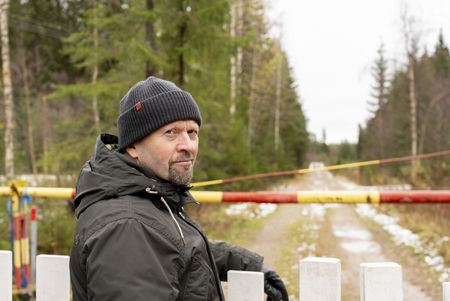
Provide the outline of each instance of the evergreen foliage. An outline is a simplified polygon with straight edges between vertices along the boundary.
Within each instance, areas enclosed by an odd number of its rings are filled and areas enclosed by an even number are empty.
[[[450,149],[450,125],[448,121],[450,114],[450,54],[441,32],[434,50],[431,55],[425,51],[416,61],[415,73],[416,77],[416,91],[418,102],[417,118],[418,124],[418,153],[425,153]],[[392,76],[387,82],[386,98],[384,102],[379,101],[380,94],[375,93],[373,98],[378,99],[374,115],[360,131],[358,146],[358,156],[363,160],[404,156],[410,154],[411,139],[410,132],[409,99],[407,69],[399,68],[392,72]],[[450,161],[448,157],[432,159],[422,160],[420,164],[419,175],[420,181],[414,184],[422,186],[432,185],[444,188],[450,177]],[[403,165],[391,165],[387,167],[389,174],[405,180],[409,173],[409,166]],[[383,69],[380,56],[375,63],[374,72],[375,87],[379,88],[381,84],[381,73]],[[392,178],[375,179],[371,175],[370,169],[365,169],[367,177],[379,182],[389,182]],[[383,146],[383,153],[379,150]]]
[[[33,0],[26,1],[12,0],[10,8],[10,23],[14,88],[16,103],[16,167],[17,173],[32,173],[31,157],[36,159],[36,172],[77,174],[84,161],[89,158],[99,131],[116,133],[116,122],[120,99],[133,84],[151,74],[173,81],[194,96],[201,108],[204,121],[201,131],[200,152],[194,180],[206,180],[286,168],[294,168],[303,166],[308,145],[306,122],[286,55],[277,41],[269,36],[264,4],[259,0],[238,0],[243,9],[239,35],[230,39],[230,9],[235,0],[178,0],[160,1],[138,0],[99,0],[55,1]],[[230,58],[239,46],[241,52],[236,103],[236,115],[230,116]],[[275,100],[278,78],[281,84],[279,128],[275,129]],[[27,96],[32,113],[30,120],[25,119]],[[280,131],[280,148],[273,145],[276,130]],[[34,149],[26,142],[30,135],[34,144]],[[246,184],[238,184],[235,188],[251,188]],[[22,89],[27,82],[29,93]],[[25,129],[31,124],[32,134]],[[5,151],[1,145],[0,156]]]

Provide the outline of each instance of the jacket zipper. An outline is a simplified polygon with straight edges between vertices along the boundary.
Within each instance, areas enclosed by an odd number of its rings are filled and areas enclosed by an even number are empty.
[[[210,247],[208,241],[206,237],[201,230],[196,227],[195,225],[188,221],[180,210],[176,210],[178,211],[178,216],[185,222],[193,228],[200,234],[204,241],[206,246],[210,264],[213,270],[216,286],[220,299],[220,300],[224,301],[224,298],[220,285],[221,282],[219,278],[217,268],[213,259]]]

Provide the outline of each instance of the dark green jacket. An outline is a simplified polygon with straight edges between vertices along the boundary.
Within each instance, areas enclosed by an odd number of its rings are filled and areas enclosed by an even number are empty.
[[[98,139],[92,159],[85,164],[78,179],[75,203],[78,222],[70,262],[73,301],[115,301],[122,300],[139,301],[202,300],[207,301],[224,300],[220,282],[226,280],[228,270],[243,270],[260,271],[263,257],[244,249],[221,242],[215,243],[209,242],[199,226],[184,213],[183,206],[195,201],[185,187],[175,187],[171,184],[156,178],[152,172],[138,165],[127,156],[116,151],[117,137],[103,133]]]

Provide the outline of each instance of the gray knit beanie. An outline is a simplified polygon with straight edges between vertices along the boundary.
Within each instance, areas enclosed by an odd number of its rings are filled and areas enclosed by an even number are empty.
[[[118,149],[122,150],[129,145],[140,140],[151,133],[165,125],[178,120],[194,120],[200,126],[202,121],[200,111],[196,103],[191,94],[178,88],[174,83],[154,77],[153,76],[139,82],[132,87],[122,99],[120,103],[120,114],[118,120],[118,138],[119,142]]]

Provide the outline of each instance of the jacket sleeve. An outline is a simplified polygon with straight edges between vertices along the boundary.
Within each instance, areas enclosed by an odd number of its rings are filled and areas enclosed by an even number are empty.
[[[263,257],[258,254],[241,247],[232,245],[224,242],[210,242],[210,246],[218,270],[219,276],[221,281],[227,281],[227,274],[228,270],[260,271],[261,271],[263,261]]]
[[[94,301],[108,301],[131,300],[135,301],[160,300],[175,300],[179,292],[177,272],[179,268],[178,250],[175,243],[170,243],[163,230],[158,231],[152,227],[132,218],[125,218],[106,225],[89,237],[84,248],[86,267],[88,299]]]

